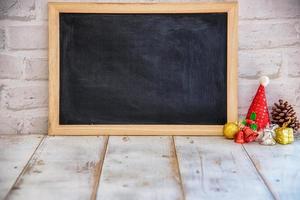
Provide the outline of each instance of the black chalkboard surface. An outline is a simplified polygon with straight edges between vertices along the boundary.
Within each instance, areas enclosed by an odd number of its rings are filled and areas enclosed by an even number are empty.
[[[59,13],[60,66],[59,125],[116,124],[190,124],[221,125],[227,122],[227,75],[227,13],[171,14],[111,14]]]

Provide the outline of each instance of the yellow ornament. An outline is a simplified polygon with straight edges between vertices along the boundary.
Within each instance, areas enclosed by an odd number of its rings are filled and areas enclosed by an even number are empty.
[[[275,139],[277,143],[282,144],[289,144],[293,142],[294,140],[293,129],[287,127],[290,122],[290,119],[288,122],[284,123],[282,127],[276,129],[275,132],[276,136]]]
[[[233,139],[236,133],[239,131],[239,127],[237,123],[233,122],[229,122],[225,124],[223,129],[223,133],[225,137],[229,139]]]

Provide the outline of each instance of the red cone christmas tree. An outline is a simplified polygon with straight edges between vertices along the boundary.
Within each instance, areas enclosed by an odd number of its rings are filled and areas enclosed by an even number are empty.
[[[256,115],[255,123],[257,126],[257,130],[259,130],[265,128],[270,122],[269,114],[267,104],[265,92],[265,88],[268,84],[269,82],[269,78],[265,76],[264,76],[260,78],[260,86],[259,86],[255,96],[254,97],[247,114],[246,119],[250,119],[251,118],[251,114],[255,113]]]

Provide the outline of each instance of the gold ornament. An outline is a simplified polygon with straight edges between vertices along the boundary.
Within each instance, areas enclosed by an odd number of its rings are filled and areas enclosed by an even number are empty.
[[[293,129],[287,127],[291,120],[287,121],[289,122],[284,123],[282,127],[276,129],[275,132],[276,136],[275,139],[277,143],[284,144],[289,144],[293,142],[294,140]]]
[[[223,133],[225,137],[229,139],[233,139],[235,135],[239,130],[239,127],[237,123],[235,122],[229,122],[225,124],[223,129]]]

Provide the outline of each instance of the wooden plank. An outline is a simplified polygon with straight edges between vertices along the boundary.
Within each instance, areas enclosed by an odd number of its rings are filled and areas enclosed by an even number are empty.
[[[272,196],[268,189],[261,178],[241,145],[235,143],[231,140],[227,140],[222,137],[176,137],[175,141],[180,171],[185,195],[187,200],[210,199],[268,199],[272,199]]]
[[[49,45],[48,49],[49,81],[49,86],[48,91],[49,95],[48,124],[48,134],[52,132],[55,127],[53,127],[59,124],[59,115],[58,117],[59,109],[59,59],[60,55],[59,46],[59,14],[58,10],[54,7],[50,5],[48,7],[48,28],[49,26],[48,31],[48,45]]]
[[[235,4],[233,5],[228,13],[228,19],[227,24],[228,28],[227,41],[227,112],[227,120],[228,122],[233,121],[237,121],[238,119],[238,6],[239,5]]]
[[[8,199],[16,199],[20,200],[37,199],[51,200],[56,199],[89,199],[95,196],[99,178],[102,161],[106,147],[107,138],[101,137],[86,137],[47,137],[41,144],[25,169],[8,195]]]
[[[107,135],[124,136],[129,135],[127,136],[134,135],[150,135],[157,136],[166,135],[164,136],[173,135],[185,135],[222,135],[223,125],[60,125],[55,128],[55,132],[49,132],[49,135],[74,135],[72,136],[79,135]]]
[[[29,135],[25,136],[15,135],[1,135],[0,138],[0,199],[3,199],[7,194],[17,179],[22,170],[27,163],[37,147],[41,141],[43,137],[42,135]]]
[[[172,137],[165,136],[157,137],[138,136],[124,137],[110,136],[106,156],[100,181],[97,196],[97,200],[137,200],[141,199],[146,200],[161,200],[173,200],[184,199],[181,187],[176,158]]]
[[[88,3],[80,2],[51,2],[47,4],[56,8],[59,12],[70,13],[123,13],[218,13],[227,12],[231,10],[234,6],[238,6],[236,2],[172,2],[152,3],[154,2],[132,3],[110,3],[92,2]]]
[[[298,138],[293,144],[289,145],[282,145],[278,144],[274,146],[264,146],[254,143],[244,145],[245,148],[259,172],[272,192],[276,199],[300,199],[300,141]]]

